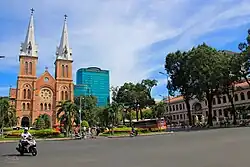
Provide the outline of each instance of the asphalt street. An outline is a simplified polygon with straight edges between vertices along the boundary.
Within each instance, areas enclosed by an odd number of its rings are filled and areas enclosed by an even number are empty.
[[[73,141],[46,141],[38,142],[38,154],[36,157],[28,156],[19,156],[15,150],[16,143],[10,143],[0,144],[0,166],[3,167],[63,167],[67,166],[76,167],[80,166],[93,167],[152,167],[156,166],[179,167],[250,167],[250,128],[236,128],[234,129],[221,129],[204,131],[188,132],[180,132],[172,134],[155,136],[129,138],[115,139],[104,139]]]

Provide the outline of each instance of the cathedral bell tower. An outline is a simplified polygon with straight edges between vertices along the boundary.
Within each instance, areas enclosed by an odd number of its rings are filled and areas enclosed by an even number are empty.
[[[36,75],[36,69],[38,57],[37,52],[38,54],[38,49],[37,45],[35,41],[34,26],[34,10],[32,7],[31,12],[31,14],[27,32],[26,37],[23,43],[21,43],[19,59],[19,67],[20,65],[19,72],[17,82],[16,106],[17,116],[18,117],[20,121],[17,123],[20,125],[22,119],[26,119],[26,124],[20,126],[29,126],[27,122],[31,123],[32,118],[32,114],[34,110],[33,103],[34,105],[34,97],[35,83],[37,78]]]
[[[72,69],[72,65],[73,61],[72,56],[72,50],[69,46],[68,34],[67,21],[67,15],[64,15],[64,22],[60,43],[58,48],[57,46],[56,53],[55,67],[56,91],[56,100],[57,104],[60,101],[69,100],[73,101],[74,96],[73,92],[73,88]]]

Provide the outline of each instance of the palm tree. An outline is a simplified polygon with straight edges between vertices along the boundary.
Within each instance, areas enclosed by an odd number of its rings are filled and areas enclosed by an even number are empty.
[[[61,101],[57,107],[58,108],[57,117],[61,124],[62,123],[64,126],[65,131],[66,129],[66,135],[69,136],[69,133],[72,129],[72,125],[74,122],[77,123],[79,122],[79,115],[78,108],[75,104],[70,101]]]
[[[43,114],[39,116],[40,118],[44,120],[45,124],[45,128],[50,128],[51,124],[51,121],[48,115],[47,114]]]
[[[2,133],[5,126],[10,127],[15,125],[17,120],[16,117],[16,112],[14,107],[10,106],[9,101],[5,99],[1,99],[0,102],[0,122]]]
[[[42,128],[40,129],[46,128],[50,128],[51,124],[51,122],[49,116],[46,114],[43,114],[39,115],[40,116],[36,119],[35,123],[34,123],[37,128]]]

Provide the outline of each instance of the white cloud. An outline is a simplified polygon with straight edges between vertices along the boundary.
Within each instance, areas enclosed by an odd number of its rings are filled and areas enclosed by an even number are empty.
[[[243,25],[250,22],[243,19],[250,15],[250,1],[216,0],[209,2],[201,2],[197,0],[189,1],[174,0],[170,1],[158,0],[159,1],[141,0],[107,0],[103,1],[99,0],[75,0],[71,2],[64,0],[50,1],[52,0],[35,1],[27,0],[27,3],[17,3],[11,0],[7,10],[2,10],[6,17],[8,13],[12,12],[11,17],[18,18],[23,21],[28,22],[28,14],[27,10],[31,7],[36,8],[35,17],[36,39],[39,45],[39,68],[40,74],[47,65],[52,73],[55,49],[59,42],[61,33],[63,16],[66,12],[69,16],[68,21],[69,26],[70,44],[73,50],[74,66],[74,74],[78,68],[90,66],[97,66],[111,71],[111,81],[112,85],[119,85],[127,81],[137,81],[149,77],[150,73],[159,68],[159,63],[153,64],[154,60],[165,54],[169,51],[191,47],[197,38],[208,32],[223,28]],[[17,36],[11,35],[11,32],[6,31],[12,37],[0,42],[0,49],[7,55],[11,55],[11,59],[5,63],[0,62],[0,69],[11,67],[13,63],[17,66],[17,59],[19,44],[24,38],[27,25],[18,26],[18,21],[16,25],[21,33]],[[165,47],[160,55],[145,53],[151,45],[157,42],[173,38],[179,36],[177,41]],[[230,20],[236,18],[234,22]]]

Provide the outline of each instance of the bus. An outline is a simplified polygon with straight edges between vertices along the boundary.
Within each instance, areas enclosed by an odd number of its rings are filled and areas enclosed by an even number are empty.
[[[147,119],[134,122],[133,123],[134,127],[137,128],[143,129],[154,130],[165,130],[167,129],[167,125],[165,119],[163,118],[159,119]]]

